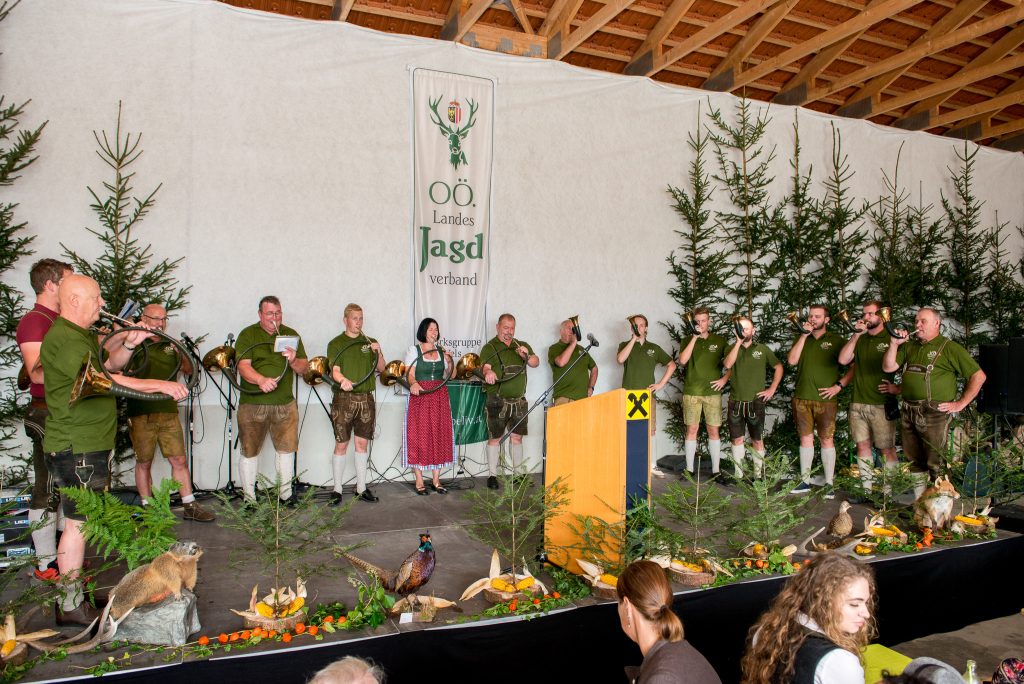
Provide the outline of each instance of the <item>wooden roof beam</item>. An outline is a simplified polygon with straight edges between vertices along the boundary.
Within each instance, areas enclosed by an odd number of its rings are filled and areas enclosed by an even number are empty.
[[[868,28],[893,15],[917,4],[921,0],[884,0],[867,8],[854,17],[772,58],[768,59],[736,76],[733,89],[751,83],[782,67],[794,62]]]
[[[992,115],[986,112],[966,119],[958,122],[957,126],[945,134],[955,134],[958,138],[961,134],[955,132],[959,130],[970,131],[976,133],[980,133],[982,129],[992,127]],[[1002,96],[1024,91],[1024,80],[1018,80],[1002,91],[999,95]],[[989,136],[977,135],[971,135],[971,139],[979,139]]]
[[[963,107],[944,113],[933,118],[930,127],[941,126],[947,126],[979,114],[995,112],[1010,106],[1024,104],[1024,92],[1016,91],[1016,92],[1004,94],[988,100],[980,102],[974,105]]]
[[[631,74],[649,76],[680,60],[693,52],[700,47],[738,26],[757,14],[775,5],[780,0],[749,0],[714,22],[708,25],[683,41],[667,52],[660,55],[651,55],[650,61],[644,60],[636,64]]]
[[[538,32],[540,36],[549,37],[559,31],[568,30],[571,26],[571,22],[577,13],[584,0],[555,0],[543,23]]]
[[[760,43],[767,37],[786,16],[799,0],[783,0],[762,15],[750,28],[747,32],[713,71],[702,87],[707,90],[728,91],[732,89],[736,69],[741,68],[743,63]]]
[[[490,6],[493,0],[472,0],[472,4],[467,0],[453,0],[446,19],[441,29],[440,38],[447,41],[459,42]]]
[[[613,19],[637,0],[611,0],[575,30],[569,33],[569,25],[555,32],[548,40],[548,54],[550,58],[559,60],[572,51]]]
[[[522,4],[521,0],[505,0],[520,25],[528,35],[534,35],[535,32],[527,14]]]
[[[950,48],[971,39],[1003,27],[1015,24],[1024,18],[1024,7],[1017,7],[975,22],[943,36],[938,37],[926,44],[916,45],[888,58],[864,67],[848,75],[837,78],[827,85],[813,90],[808,97],[808,101],[819,99],[866,81],[874,77],[906,64],[912,64],[927,56]]]
[[[999,137],[990,146],[995,148],[1016,151],[1024,151],[1024,134],[1017,134],[1024,130],[1024,119],[1018,119],[1018,120],[997,126],[993,126],[987,131],[990,137]]]
[[[835,112],[840,116],[862,118],[872,116],[880,93],[911,68],[911,64],[906,64],[888,72],[875,77],[848,99],[846,104]],[[962,0],[957,6],[951,9],[920,37],[912,43],[910,47],[927,43],[936,37],[958,28],[966,21],[975,15],[977,11],[987,4],[989,0]]]
[[[999,60],[1024,43],[1024,23],[1008,32],[988,49],[973,60],[969,66],[982,66]],[[917,122],[928,117],[928,112],[936,112],[939,106],[955,93],[955,89],[951,89],[944,92],[924,99],[912,107],[898,120],[893,125],[910,130],[919,130]]]
[[[334,0],[331,15],[331,20],[346,22],[348,16],[351,11],[354,4],[355,4],[355,0]]]
[[[638,75],[644,73],[645,65],[652,63],[655,55],[660,56],[663,42],[674,29],[696,0],[673,0],[672,4],[667,8],[656,24],[633,55],[623,72],[629,75]]]

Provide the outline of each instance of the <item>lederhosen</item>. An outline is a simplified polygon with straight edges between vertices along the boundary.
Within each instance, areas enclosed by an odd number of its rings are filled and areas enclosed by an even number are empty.
[[[942,451],[945,447],[945,439],[952,416],[938,409],[938,403],[932,400],[931,376],[936,364],[949,340],[942,343],[933,359],[926,365],[911,362],[907,358],[901,371],[904,376],[911,373],[923,375],[927,398],[916,400],[902,399],[901,426],[903,434],[904,452],[910,451],[909,455],[919,470],[928,470],[932,476],[937,475],[943,464],[941,457]],[[933,437],[941,431],[942,437],[940,443],[934,443],[925,437],[930,428],[934,431]],[[918,452],[918,440],[924,451],[923,463]]]

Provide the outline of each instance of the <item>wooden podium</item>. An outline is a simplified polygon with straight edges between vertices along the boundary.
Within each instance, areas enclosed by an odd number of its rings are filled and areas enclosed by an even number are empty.
[[[577,524],[575,515],[594,516],[611,523],[622,520],[633,499],[648,501],[650,488],[649,431],[652,398],[648,391],[619,389],[585,399],[549,408],[547,412],[545,486],[550,485],[561,477],[570,489],[568,505],[545,525],[545,545],[550,561],[575,572],[580,570],[574,565],[566,567],[573,553],[565,551],[579,542],[570,524]]]

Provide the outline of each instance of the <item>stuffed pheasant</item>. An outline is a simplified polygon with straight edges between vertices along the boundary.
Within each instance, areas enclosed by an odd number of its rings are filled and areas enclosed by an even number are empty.
[[[428,582],[435,568],[435,554],[429,533],[425,532],[419,535],[420,546],[406,559],[396,571],[389,571],[374,565],[347,553],[341,555],[357,567],[379,579],[385,589],[403,595],[413,594]]]

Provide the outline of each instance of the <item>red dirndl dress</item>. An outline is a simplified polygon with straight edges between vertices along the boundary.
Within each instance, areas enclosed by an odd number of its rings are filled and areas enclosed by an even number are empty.
[[[431,470],[443,468],[454,463],[456,457],[451,409],[447,387],[427,394],[409,395],[403,439],[403,466]],[[415,345],[418,357],[415,363],[415,378],[425,392],[443,384],[444,358],[433,362],[424,360],[419,345]]]

